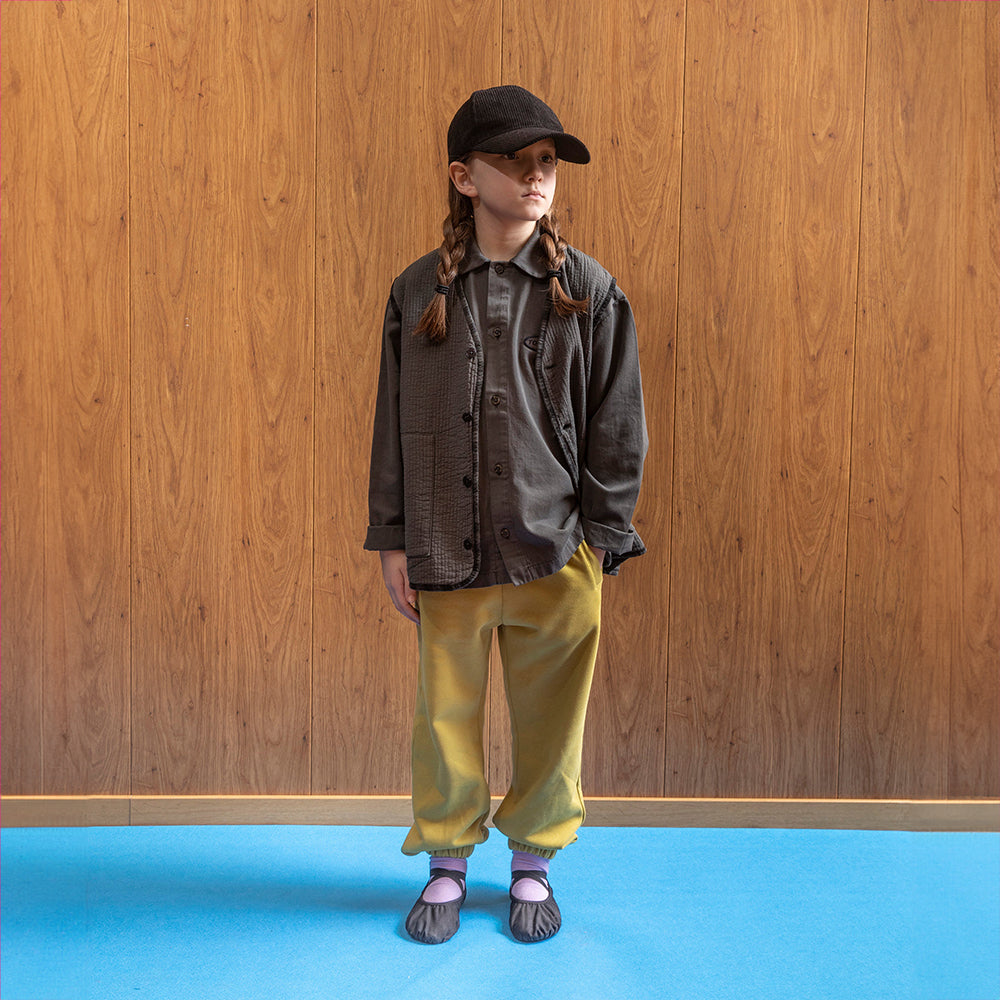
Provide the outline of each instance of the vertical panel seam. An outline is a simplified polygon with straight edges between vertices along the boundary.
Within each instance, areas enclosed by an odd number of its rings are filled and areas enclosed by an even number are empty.
[[[492,680],[497,671],[503,669],[502,663],[498,663],[498,640],[491,640],[488,659],[488,670],[486,688],[486,703],[484,707],[484,729],[483,738],[485,757],[485,773],[488,787],[492,788],[492,782],[498,765],[494,758],[494,729],[493,725],[495,710],[494,699],[496,687]],[[498,0],[498,45],[497,49],[498,61],[497,83],[502,86],[505,81],[504,24],[505,11],[504,0]],[[504,682],[506,685],[506,677],[504,673]]]
[[[125,47],[126,99],[126,250],[125,255],[127,271],[126,292],[128,309],[126,327],[128,368],[126,425],[128,434],[127,453],[129,557],[128,600],[128,644],[127,649],[128,671],[128,764],[127,787],[129,796],[133,795],[134,765],[134,629],[133,586],[135,561],[134,540],[134,513],[133,452],[134,422],[132,380],[133,376],[133,353],[134,311],[131,230],[132,213],[131,120],[132,97],[131,88],[131,0],[126,0],[126,43]]]
[[[53,439],[51,407],[44,404],[44,447],[42,483],[42,602],[40,619],[41,637],[41,676],[38,688],[39,748],[39,793],[44,794],[48,793],[46,766],[46,738],[47,728],[45,692],[48,688],[47,680],[50,640],[49,617],[50,564],[49,551],[50,486],[49,461],[53,448]],[[51,340],[47,337],[43,343],[45,363],[51,365]]]
[[[671,454],[671,477],[669,493],[669,513],[667,525],[667,550],[668,554],[666,607],[667,637],[665,653],[665,680],[663,692],[664,715],[663,744],[662,794],[667,797],[669,776],[668,761],[669,693],[670,671],[670,631],[672,596],[672,575],[673,553],[672,545],[673,513],[676,491],[677,464],[676,460],[677,440],[678,355],[679,351],[680,327],[679,305],[682,270],[681,261],[683,216],[685,140],[686,130],[686,81],[688,61],[688,19],[689,7],[686,0],[684,6],[684,37],[682,51],[681,107],[680,122],[680,160],[678,181],[676,271],[674,313],[673,382]]]
[[[498,17],[498,29],[499,41],[498,46],[499,84],[504,84],[504,29],[505,11],[504,0],[499,0]]]
[[[319,272],[318,255],[319,242],[318,233],[319,220],[318,201],[319,171],[318,142],[319,108],[319,70],[318,47],[320,0],[316,0],[313,6],[313,54],[314,66],[313,89],[314,93],[313,110],[313,277],[312,300],[313,305],[311,354],[313,376],[310,450],[312,469],[311,483],[310,552],[309,684],[307,725],[308,737],[307,765],[308,771],[308,791],[311,796],[315,792],[313,766],[314,744],[316,645],[315,625],[316,621],[316,541],[317,485],[316,426],[318,407],[317,380],[318,304]]]
[[[837,722],[836,797],[840,799],[843,761],[844,705],[844,688],[847,665],[847,620],[849,577],[852,497],[854,488],[853,475],[853,449],[856,426],[856,395],[858,336],[862,297],[862,241],[864,218],[865,190],[864,184],[867,111],[867,78],[870,56],[871,9],[870,0],[866,5],[865,32],[865,62],[862,83],[862,109],[860,147],[858,224],[857,233],[855,322],[852,349],[852,365],[850,410],[851,418],[848,438],[847,485],[847,509],[845,518],[843,572],[841,655]]]

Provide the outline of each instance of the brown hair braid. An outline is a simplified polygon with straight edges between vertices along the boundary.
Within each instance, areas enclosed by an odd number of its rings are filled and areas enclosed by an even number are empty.
[[[590,299],[574,300],[564,290],[557,274],[551,273],[560,271],[565,260],[566,240],[560,235],[559,226],[554,214],[550,211],[539,220],[540,237],[540,245],[544,251],[550,273],[549,282],[549,292],[553,307],[561,317],[586,314]]]
[[[449,213],[442,226],[444,239],[439,249],[439,260],[436,273],[439,289],[449,288],[457,275],[459,265],[464,258],[468,243],[474,237],[474,217],[471,199],[459,192],[449,180]],[[426,308],[413,332],[414,337],[426,333],[432,343],[441,343],[447,337],[447,294],[435,293]]]

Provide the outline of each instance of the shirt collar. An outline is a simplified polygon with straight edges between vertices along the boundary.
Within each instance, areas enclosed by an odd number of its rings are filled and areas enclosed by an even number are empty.
[[[511,262],[527,275],[538,278],[544,278],[547,270],[544,260],[544,255],[539,245],[540,241],[539,229],[537,227],[527,242],[515,256]],[[482,253],[474,239],[467,248],[465,256],[459,267],[459,274],[464,274],[476,270],[490,263]]]

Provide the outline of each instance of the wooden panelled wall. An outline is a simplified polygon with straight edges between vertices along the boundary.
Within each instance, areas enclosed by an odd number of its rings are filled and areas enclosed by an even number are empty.
[[[3,791],[9,794],[396,793],[407,791],[415,632],[390,609],[374,555],[363,552],[367,465],[381,315],[392,276],[436,242],[445,202],[443,135],[452,112],[472,88],[517,81],[545,96],[595,153],[591,166],[563,166],[558,200],[569,238],[614,271],[638,315],[651,445],[636,522],[650,552],[605,584],[605,634],[586,745],[586,791],[619,796],[958,798],[1000,794],[998,242],[1000,5],[976,1],[598,0],[534,4],[519,0],[142,0],[3,1]],[[502,790],[509,770],[502,686],[494,683],[487,736],[494,789]]]

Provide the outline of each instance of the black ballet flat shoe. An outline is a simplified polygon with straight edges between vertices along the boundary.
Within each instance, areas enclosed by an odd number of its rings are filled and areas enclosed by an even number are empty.
[[[465,878],[459,873],[444,869],[432,869],[430,877],[405,922],[406,931],[416,941],[428,944],[438,944],[449,940],[459,928],[459,911],[466,898]],[[432,903],[424,901],[423,894],[427,887],[439,878],[450,878],[458,884],[461,890],[461,895],[458,899],[441,903]]]
[[[509,924],[512,935],[518,941],[524,943],[533,943],[545,940],[555,935],[561,927],[561,914],[548,881],[541,872],[531,871],[514,871],[512,874]],[[548,895],[546,899],[539,901],[528,901],[517,899],[513,894],[513,885],[524,878],[530,878],[538,882],[547,889]]]

